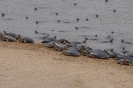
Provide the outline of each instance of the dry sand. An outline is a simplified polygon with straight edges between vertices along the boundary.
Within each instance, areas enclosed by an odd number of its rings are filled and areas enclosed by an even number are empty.
[[[80,57],[72,57],[61,55],[60,56],[60,52],[57,52],[41,46],[33,44],[12,43],[4,42],[0,41],[0,88],[133,88],[133,66],[121,66],[115,63],[117,62],[112,59],[106,60],[101,60],[92,58]]]

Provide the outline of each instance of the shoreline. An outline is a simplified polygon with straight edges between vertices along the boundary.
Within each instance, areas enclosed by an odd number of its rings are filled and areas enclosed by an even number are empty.
[[[83,56],[78,57],[74,57],[61,55],[61,52],[58,52],[42,46],[37,44],[26,44],[14,42],[8,42],[0,41],[0,56],[1,54],[0,63],[0,84],[2,88],[45,88],[43,87],[49,88],[53,88],[53,86],[59,88],[88,88],[88,87],[93,88],[121,88],[131,88],[133,87],[132,83],[133,83],[132,73],[133,74],[132,66],[122,66],[116,63],[116,61],[110,58],[109,60],[105,60],[92,58],[88,58]]]

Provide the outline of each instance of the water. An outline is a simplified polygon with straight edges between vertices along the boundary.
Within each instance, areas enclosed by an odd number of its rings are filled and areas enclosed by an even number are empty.
[[[133,43],[133,12],[133,0],[110,0],[106,3],[105,4],[105,0],[0,0],[0,14],[4,13],[5,17],[4,18],[0,17],[0,30],[1,32],[5,30],[8,32],[13,32],[25,36],[33,38],[37,37],[34,32],[36,30],[43,33],[47,33],[51,35],[52,36],[57,35],[57,39],[64,38],[70,41],[83,41],[85,37],[89,38],[90,39],[94,39],[96,34],[97,36],[98,34],[97,40],[91,40],[87,41],[87,45],[93,48],[98,49],[104,49],[113,48],[117,51],[121,51],[123,46],[127,50],[133,52],[133,44],[127,44],[121,43],[121,39],[124,39],[125,41]],[[100,42],[105,41],[108,39],[105,39],[109,34],[114,40],[113,44],[107,43],[102,43]],[[77,23],[76,19],[78,18],[80,19]],[[34,8],[38,8],[35,12]],[[74,27],[78,27],[77,31]],[[62,22],[57,22],[57,20],[59,20]],[[36,24],[36,22],[37,21],[40,23]],[[114,31],[114,33],[113,34],[110,32]],[[87,22],[86,19],[90,19]],[[55,14],[58,13],[58,16]],[[98,18],[95,16],[98,15]],[[76,6],[73,4],[77,4]],[[116,12],[113,11],[116,10]],[[28,19],[25,18],[28,17]]]

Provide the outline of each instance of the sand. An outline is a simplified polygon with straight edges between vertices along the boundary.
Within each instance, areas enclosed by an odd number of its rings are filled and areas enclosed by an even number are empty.
[[[112,59],[107,60],[103,60],[92,58],[82,57],[84,56],[78,57],[73,57],[61,55],[61,52],[58,52],[41,46],[36,44],[32,44],[12,43],[0,41],[0,88],[133,88],[133,66],[121,66],[118,64],[116,64],[116,61]]]

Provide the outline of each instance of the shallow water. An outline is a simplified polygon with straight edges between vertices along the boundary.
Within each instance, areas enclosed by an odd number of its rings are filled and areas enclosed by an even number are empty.
[[[51,35],[52,36],[57,35],[57,39],[64,38],[71,41],[83,41],[85,37],[89,38],[89,39],[98,39],[96,40],[89,40],[86,45],[88,45],[93,48],[98,49],[104,49],[113,48],[117,51],[121,51],[123,46],[127,50],[133,52],[133,44],[127,44],[121,43],[121,39],[124,39],[125,41],[133,43],[133,12],[133,0],[110,0],[106,3],[105,4],[105,0],[0,0],[0,14],[5,13],[5,17],[0,17],[0,30],[1,32],[5,30],[8,32],[12,32],[33,38],[37,37],[34,32],[36,30],[43,33],[47,33]],[[102,43],[102,41],[108,41],[106,38],[109,34],[114,40],[113,44],[107,43]],[[78,18],[80,19],[77,23],[76,19]],[[37,10],[35,11],[34,9],[36,6]],[[75,27],[79,27],[76,31]],[[58,16],[55,14],[59,12]],[[57,20],[59,20],[62,22],[57,22]],[[40,23],[36,24],[36,22],[37,21]],[[110,32],[114,31],[114,33],[113,34]],[[87,22],[86,19],[90,19]],[[99,36],[96,38],[95,35]],[[98,15],[98,18],[95,16]],[[76,6],[73,4],[77,4]],[[113,11],[116,10],[116,12]],[[28,19],[25,18],[28,17]]]

